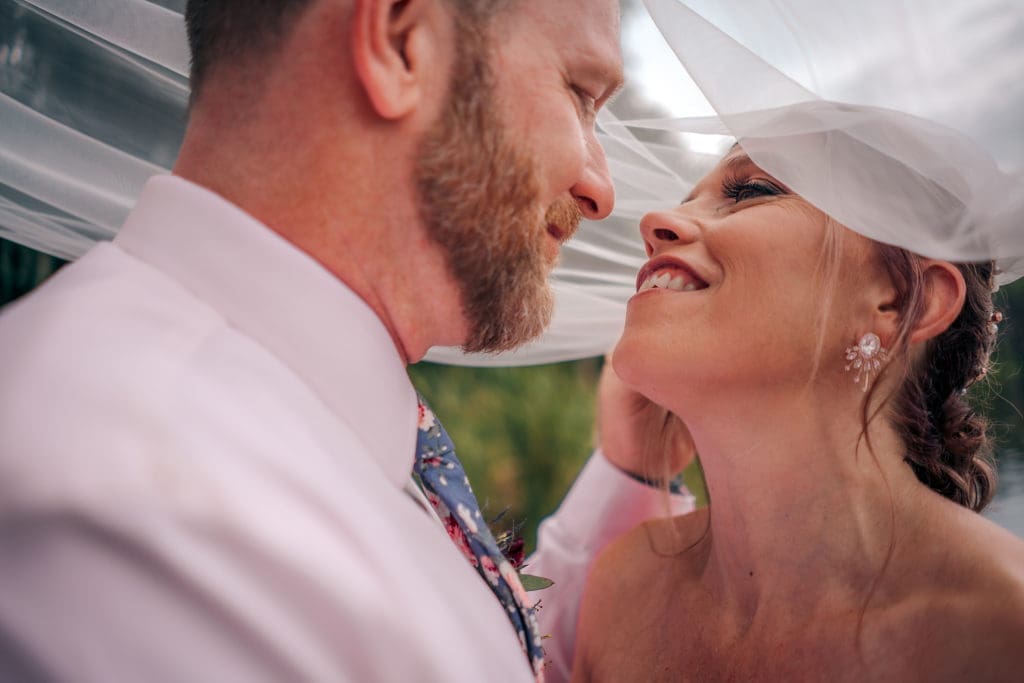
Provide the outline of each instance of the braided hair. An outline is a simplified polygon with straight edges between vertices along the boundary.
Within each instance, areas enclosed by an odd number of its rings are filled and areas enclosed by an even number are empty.
[[[905,459],[920,481],[947,498],[974,511],[981,511],[991,500],[996,486],[996,476],[988,430],[988,420],[973,409],[966,399],[967,388],[987,375],[1001,315],[994,311],[992,299],[994,268],[992,263],[957,264],[965,281],[966,295],[962,310],[947,330],[927,343],[923,358],[909,367],[906,378],[893,397],[890,409],[891,418],[906,447]],[[903,249],[882,245],[879,249],[881,260],[901,296],[895,304],[901,315],[900,330],[894,347],[906,349],[905,342],[924,307],[926,291],[920,259]]]

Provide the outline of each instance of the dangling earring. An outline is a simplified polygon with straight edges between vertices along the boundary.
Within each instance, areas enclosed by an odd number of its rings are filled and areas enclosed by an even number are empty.
[[[862,336],[857,345],[849,347],[846,351],[845,358],[849,362],[845,367],[845,372],[856,371],[853,381],[859,384],[863,381],[863,391],[867,392],[872,379],[880,370],[882,365],[887,359],[887,350],[882,346],[880,338],[876,334],[869,332]]]

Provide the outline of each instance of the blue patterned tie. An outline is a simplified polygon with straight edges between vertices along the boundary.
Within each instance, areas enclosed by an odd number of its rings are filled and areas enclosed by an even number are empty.
[[[419,419],[415,471],[419,476],[428,499],[440,517],[449,535],[498,598],[517,633],[522,647],[529,660],[537,681],[543,681],[544,654],[535,615],[515,569],[501,552],[483,516],[464,470],[456,456],[452,441],[423,398],[419,395]]]

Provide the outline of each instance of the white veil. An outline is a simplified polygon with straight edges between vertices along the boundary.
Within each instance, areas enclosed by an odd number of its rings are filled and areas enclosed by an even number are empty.
[[[556,295],[556,319],[544,337],[516,352],[494,356],[466,356],[454,349],[433,349],[428,359],[472,365],[524,365],[603,354],[617,339],[637,268],[645,258],[635,225],[647,210],[680,200],[715,159],[690,132],[720,132],[740,137],[756,161],[844,223],[875,237],[923,251],[900,225],[942,226],[934,255],[961,260],[999,256],[1005,280],[1022,274],[1020,169],[1024,169],[1024,135],[1020,124],[1024,97],[1024,4],[1019,0],[845,0],[825,3],[806,0],[692,1],[693,12],[674,0],[649,0],[650,12],[719,115],[715,118],[638,120],[626,104],[642,95],[638,78],[598,121],[617,190],[616,212],[607,221],[585,225],[567,246],[552,279]],[[182,18],[183,0],[0,0],[0,236],[64,258],[76,258],[96,241],[113,237],[148,177],[171,167],[184,129],[187,98],[187,49]],[[909,217],[898,213],[905,205],[893,198],[877,207],[856,199],[891,186],[864,169],[888,168],[909,187],[936,193],[946,204],[913,203]],[[1000,163],[999,169],[954,129],[979,141]],[[862,164],[840,163],[839,148],[861,155]],[[943,124],[930,124],[870,107],[893,109]],[[954,207],[953,214],[919,211],[933,206]],[[690,77],[680,68],[673,78],[683,85]],[[793,158],[814,161],[808,166],[792,163]],[[901,162],[877,165],[879,158]]]
[[[717,119],[633,122],[648,129],[731,134],[757,164],[847,227],[873,239],[931,257],[959,261],[996,260],[1004,283],[1024,273],[1024,177],[1019,171],[1002,171],[989,153],[966,134],[938,121],[944,118],[964,124],[971,120],[949,105],[965,95],[963,91],[930,98],[936,82],[964,87],[987,79],[989,65],[953,63],[953,73],[913,72],[914,98],[909,100],[898,69],[874,74],[870,90],[855,100],[824,99],[768,62],[773,45],[799,45],[808,75],[831,63],[833,68],[864,58],[864,43],[897,25],[905,39],[915,38],[912,23],[904,23],[891,5],[883,16],[871,16],[878,3],[814,3],[798,0],[786,3],[791,16],[759,53],[739,41],[744,34],[754,46],[764,39],[766,17],[778,19],[782,3],[769,0],[745,0],[743,11],[729,16],[738,37],[728,35],[697,12],[675,0],[644,0],[654,20],[683,65],[717,112]],[[936,57],[958,46],[938,39],[962,40],[966,27],[954,26],[948,36],[937,34],[929,48]],[[917,18],[933,4],[925,0],[905,0],[896,7]],[[969,101],[972,115],[985,114],[985,101]],[[1017,6],[1018,31],[1024,34],[1024,10]],[[808,54],[817,45],[823,52],[820,61]],[[926,65],[930,70],[943,66],[937,57]],[[888,22],[880,26],[862,23],[871,18]],[[1000,18],[1012,26],[1013,11]],[[1016,73],[1024,73],[1023,52]],[[910,60],[914,51],[902,45]]]

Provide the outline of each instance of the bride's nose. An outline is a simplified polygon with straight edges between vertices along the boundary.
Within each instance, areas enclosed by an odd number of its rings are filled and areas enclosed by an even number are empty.
[[[695,241],[699,238],[700,230],[696,223],[681,214],[678,208],[672,210],[650,212],[641,219],[639,227],[648,257],[666,248]]]

